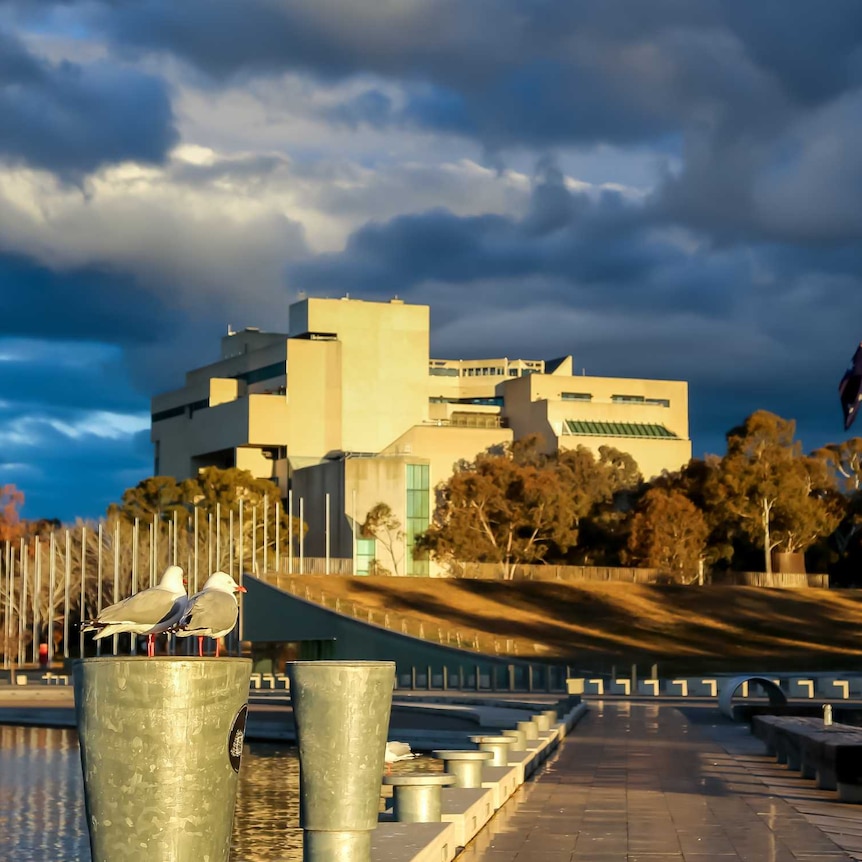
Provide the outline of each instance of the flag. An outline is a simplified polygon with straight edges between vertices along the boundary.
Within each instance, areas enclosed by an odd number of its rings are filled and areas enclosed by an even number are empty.
[[[849,430],[855,419],[862,400],[861,388],[862,390],[862,342],[855,351],[853,358],[838,387],[839,391],[841,404],[844,416],[844,424],[845,430]]]

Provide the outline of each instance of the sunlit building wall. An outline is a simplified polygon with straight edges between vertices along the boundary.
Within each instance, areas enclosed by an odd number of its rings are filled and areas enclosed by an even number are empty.
[[[433,487],[450,476],[456,464],[486,450],[499,451],[514,439],[539,433],[545,449],[612,446],[632,454],[646,477],[681,467],[691,456],[686,382],[573,376],[571,356],[551,360],[430,358],[430,308],[394,300],[387,302],[309,298],[291,305],[289,333],[269,333],[250,328],[223,336],[219,360],[187,373],[184,387],[153,398],[151,438],[155,448],[155,473],[185,479],[205,466],[238,467],[276,482],[298,516],[300,500],[308,530],[304,548],[306,556],[354,557],[358,571],[368,571],[368,560],[395,574],[425,574],[429,564],[412,553],[412,538],[427,527],[433,508]],[[361,535],[360,525],[378,502],[386,502],[402,529],[393,543]]]

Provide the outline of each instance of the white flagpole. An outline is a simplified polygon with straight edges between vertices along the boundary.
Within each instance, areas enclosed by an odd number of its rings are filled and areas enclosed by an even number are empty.
[[[293,490],[288,490],[288,529],[289,533],[288,538],[288,574],[293,574],[293,568],[294,545],[293,536]]]
[[[81,535],[81,573],[79,623],[84,623],[86,598],[85,595],[87,544],[87,528],[83,525]],[[84,644],[84,633],[79,626],[79,655],[82,659],[85,653]]]
[[[299,505],[300,531],[300,569],[299,574],[305,574],[304,559],[304,531],[303,527],[304,523],[304,498],[300,497]]]
[[[71,538],[69,529],[65,529],[65,560],[64,583],[64,611],[63,634],[63,651],[64,659],[70,658],[69,641],[70,603],[71,581]]]
[[[325,574],[330,575],[330,494],[326,492],[325,497]]]

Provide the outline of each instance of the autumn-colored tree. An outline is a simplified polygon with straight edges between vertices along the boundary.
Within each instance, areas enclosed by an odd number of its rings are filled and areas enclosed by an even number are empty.
[[[121,517],[128,523],[134,523],[136,518],[144,522],[152,522],[154,517],[160,520],[172,520],[175,512],[184,519],[188,516],[190,491],[185,483],[179,483],[173,476],[153,476],[143,480],[134,487],[123,492],[120,504],[112,504],[109,508],[109,517],[115,514]]]
[[[702,513],[686,496],[677,491],[668,491],[658,487],[649,490],[641,500],[632,522],[627,551],[628,560],[635,564],[659,569],[683,580],[697,573],[704,551],[709,529]]]
[[[461,463],[449,480],[438,488],[438,503],[431,526],[417,541],[417,549],[427,551],[437,559],[498,563],[504,578],[512,578],[516,564],[541,562],[551,544],[565,550],[574,539],[573,526],[575,520],[571,501],[563,491],[552,470],[516,463],[510,449],[503,455],[481,454],[471,463]]]
[[[109,508],[109,516],[117,516],[132,524],[137,517],[144,522],[152,522],[154,516],[171,524],[175,519],[179,535],[186,541],[193,529],[195,512],[200,523],[199,536],[210,526],[218,524],[222,534],[227,536],[232,512],[235,531],[239,529],[238,513],[241,500],[244,508],[243,535],[251,547],[263,550],[265,535],[267,547],[275,548],[277,511],[279,515],[278,527],[282,552],[288,549],[290,529],[296,539],[308,528],[295,516],[292,521],[284,508],[276,505],[280,500],[280,488],[269,480],[256,477],[246,469],[207,467],[202,469],[196,477],[178,483],[173,477],[159,476],[146,479],[124,493],[120,504]],[[268,502],[266,520],[263,516],[264,501]]]
[[[727,432],[728,448],[711,483],[710,502],[736,520],[743,531],[763,548],[765,572],[772,572],[772,550],[779,549],[790,553],[804,551],[820,536],[830,534],[839,521],[823,492],[829,487],[830,480],[822,460],[802,455],[800,444],[794,439],[795,423],[765,411],[756,411],[742,425]]]
[[[708,454],[703,459],[693,458],[678,471],[670,472],[666,471],[652,480],[649,487],[662,489],[667,493],[675,492],[684,495],[702,514],[708,529],[708,536],[705,543],[704,556],[706,561],[713,564],[723,561],[730,561],[734,552],[733,537],[737,529],[737,520],[735,516],[731,517],[726,507],[712,505],[713,488],[717,481],[717,475],[720,468],[721,458],[713,454]]]
[[[559,559],[584,564],[595,564],[597,560],[617,564],[619,549],[625,544],[625,521],[631,505],[631,499],[643,481],[636,463],[630,455],[608,446],[600,446],[597,458],[592,450],[580,446],[572,450],[561,450],[556,457],[556,475],[571,499],[574,515],[575,540],[568,553],[559,555]]]
[[[20,516],[20,508],[24,502],[24,494],[13,484],[0,485],[0,541],[15,541],[23,534],[25,525]]]
[[[399,559],[401,555],[400,551],[405,535],[402,524],[392,511],[389,505],[383,502],[378,502],[369,511],[360,529],[362,536],[375,539],[385,549],[392,564],[392,574],[399,575]],[[375,560],[377,567],[380,567],[379,560]]]

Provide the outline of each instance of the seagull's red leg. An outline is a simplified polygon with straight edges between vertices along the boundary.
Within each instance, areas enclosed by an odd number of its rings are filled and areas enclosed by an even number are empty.
[[[216,651],[216,657],[220,657],[220,641],[219,639],[215,639]]]
[[[151,634],[147,636],[147,657],[154,657],[154,641],[155,635]]]
[[[203,640],[204,640],[203,636],[198,636],[197,641],[198,639],[198,651],[199,657],[203,657]]]

